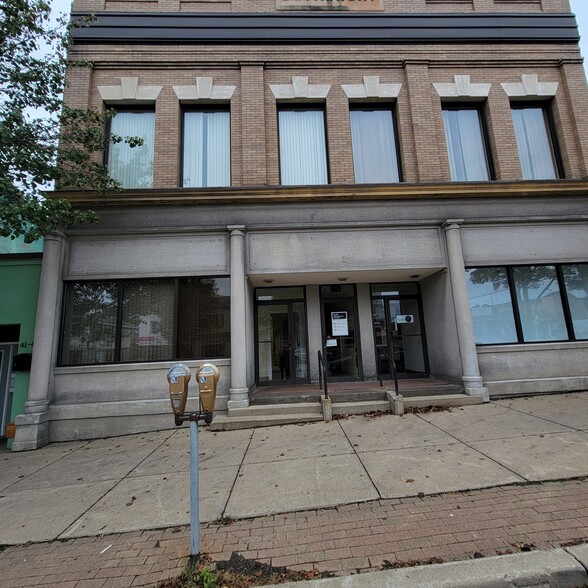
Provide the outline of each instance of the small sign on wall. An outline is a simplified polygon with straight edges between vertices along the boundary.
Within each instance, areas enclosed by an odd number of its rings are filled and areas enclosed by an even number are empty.
[[[276,10],[327,10],[350,11],[383,11],[383,0],[276,0]]]
[[[399,324],[409,324],[414,323],[414,316],[412,315],[397,315],[395,318],[396,323]]]
[[[332,330],[332,334],[334,337],[341,336],[349,336],[348,319],[347,312],[331,312]]]

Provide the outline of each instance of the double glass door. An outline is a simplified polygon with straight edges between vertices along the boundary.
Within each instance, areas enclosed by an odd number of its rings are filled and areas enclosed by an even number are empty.
[[[421,313],[418,295],[412,298],[411,293],[417,294],[416,284],[407,284],[396,287],[389,285],[385,288],[372,287],[372,310],[376,349],[384,351],[393,358],[396,366],[397,374],[401,377],[425,377],[428,372]],[[391,367],[386,355],[382,354],[380,365],[383,376],[391,376]]]
[[[303,288],[274,288],[257,290],[257,381],[261,384],[294,384],[308,381],[308,361],[305,304],[303,297],[304,293]],[[302,300],[284,300],[282,296],[300,296]]]

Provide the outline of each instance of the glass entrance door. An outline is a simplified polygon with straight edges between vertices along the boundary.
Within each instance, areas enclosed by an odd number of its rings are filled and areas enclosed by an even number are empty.
[[[427,359],[425,354],[424,337],[419,300],[418,296],[410,296],[410,290],[395,287],[388,284],[386,289],[378,289],[372,288],[372,310],[376,348],[381,349],[393,357],[399,377],[425,377],[428,373]],[[391,376],[391,366],[384,355],[380,364],[383,376]],[[413,287],[417,295],[416,284],[398,285],[399,286]],[[407,292],[403,296],[400,292]]]
[[[256,294],[257,300],[257,380],[259,384],[284,385],[308,382],[308,362],[305,301],[281,300],[281,295],[291,295],[293,290],[299,290],[303,292],[302,288],[283,289],[275,288],[258,290]]]
[[[323,353],[326,365],[328,377],[335,380],[352,380],[361,378],[360,357],[356,335],[356,310],[355,287],[350,285],[342,286],[321,286],[322,311],[323,323]]]

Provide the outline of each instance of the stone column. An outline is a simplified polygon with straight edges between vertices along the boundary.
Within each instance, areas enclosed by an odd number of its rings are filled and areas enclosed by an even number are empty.
[[[231,382],[229,393],[228,409],[249,407],[249,398],[247,382],[247,348],[246,327],[245,254],[244,250],[245,240],[245,226],[228,226],[230,237],[230,263],[231,297],[230,313],[231,319]]]
[[[306,290],[307,321],[308,327],[308,346],[310,377],[310,381],[314,384],[318,383],[319,378],[318,351],[323,349],[320,291],[320,286],[316,285],[307,285]]]
[[[50,386],[52,370],[54,342],[59,323],[59,305],[61,285],[61,264],[65,240],[65,235],[55,232],[45,236],[35,329],[33,353],[27,402],[25,404],[25,413],[16,417],[16,435],[11,451],[34,450],[49,443],[49,418]]]
[[[375,380],[377,377],[376,362],[376,354],[373,325],[373,316],[372,312],[370,288],[369,284],[357,284],[358,319],[359,325],[359,333],[361,348],[363,372],[364,380]]]
[[[473,326],[468,294],[460,232],[460,224],[463,219],[447,220],[442,226],[445,230],[448,258],[448,264],[451,283],[462,369],[462,380],[466,394],[474,396],[482,396],[486,402],[489,398],[488,391],[483,385],[482,377],[480,375]]]

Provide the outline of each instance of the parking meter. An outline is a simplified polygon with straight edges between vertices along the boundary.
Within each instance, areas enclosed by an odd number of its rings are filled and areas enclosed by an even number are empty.
[[[169,385],[169,391],[172,408],[175,418],[176,425],[181,425],[180,417],[184,415],[188,394],[188,384],[191,378],[191,371],[185,364],[176,364],[170,368],[167,377]]]
[[[219,369],[214,365],[210,363],[206,363],[199,367],[196,372],[196,376],[199,390],[199,394],[201,409],[205,414],[205,422],[209,425],[212,421],[216,395],[216,388],[220,373]]]

